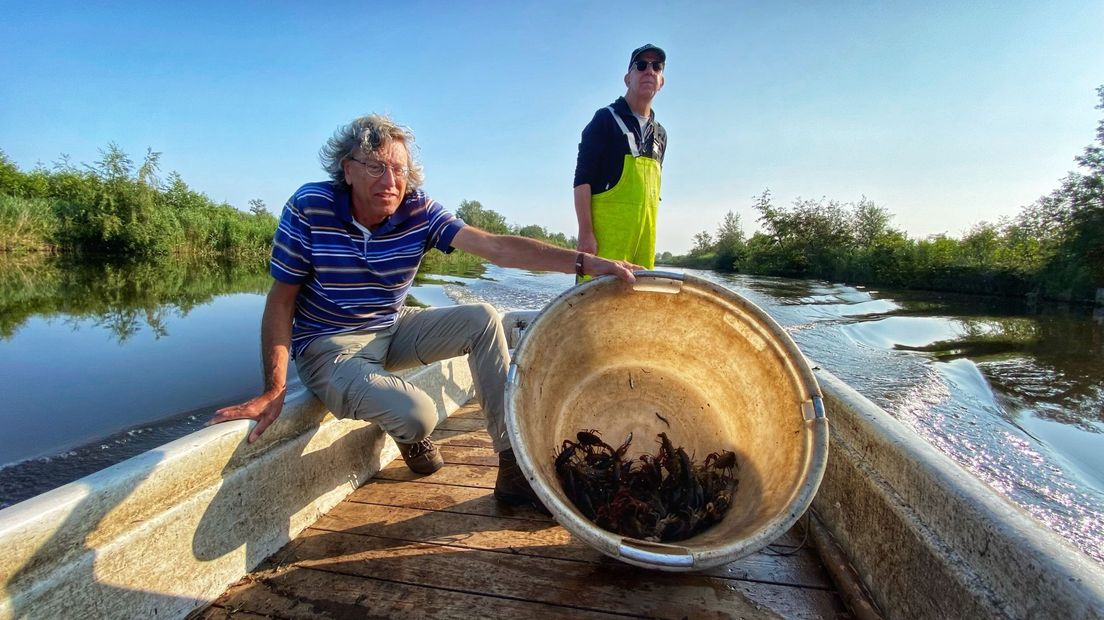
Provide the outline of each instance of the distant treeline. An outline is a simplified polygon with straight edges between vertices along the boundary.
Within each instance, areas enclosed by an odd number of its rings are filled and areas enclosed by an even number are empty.
[[[821,278],[870,285],[1008,295],[1040,295],[1051,299],[1092,300],[1098,287],[1104,287],[1104,119],[1098,125],[1095,142],[1075,159],[1081,171],[1071,171],[1054,191],[1022,209],[1016,217],[976,224],[961,240],[942,235],[914,240],[889,225],[891,214],[865,198],[856,203],[841,203],[830,199],[796,200],[790,208],[774,205],[769,189],[753,200],[762,230],[746,239],[738,217],[729,211],[714,234],[704,231],[695,235],[692,251],[683,257],[664,252],[656,258],[662,264],[755,274]],[[1104,110],[1104,85],[1097,90]]]
[[[103,148],[99,162],[76,168],[65,155],[49,169],[40,164],[29,172],[23,172],[0,150],[0,252],[53,252],[121,256],[137,258],[171,254],[204,255],[235,255],[268,253],[276,221],[260,200],[253,200],[248,214],[225,203],[216,203],[202,193],[192,190],[175,171],[163,182],[158,175],[159,152],[148,151],[139,167],[116,144]]]
[[[260,199],[251,200],[248,213],[225,203],[218,203],[190,188],[176,171],[163,180],[158,177],[160,153],[149,150],[139,166],[115,144],[108,145],[94,164],[77,167],[64,155],[50,169],[40,164],[28,172],[22,171],[0,150],[0,252],[15,253],[37,252],[142,258],[175,254],[200,256],[265,255],[269,252],[277,221]],[[484,208],[478,201],[464,200],[456,213],[467,222],[495,233],[513,234],[542,240],[565,247],[574,247],[574,240],[535,225],[509,226],[502,215]],[[459,251],[447,256],[435,251],[426,257],[423,272],[480,272],[482,260]]]
[[[504,216],[493,210],[485,208],[479,201],[463,200],[455,212],[465,223],[495,234],[508,234],[536,239],[561,247],[574,248],[577,242],[574,237],[567,237],[562,233],[551,233],[543,227],[536,225],[517,226],[508,224]],[[477,275],[481,273],[485,261],[481,258],[456,249],[448,256],[434,250],[425,256],[419,273],[445,273]]]

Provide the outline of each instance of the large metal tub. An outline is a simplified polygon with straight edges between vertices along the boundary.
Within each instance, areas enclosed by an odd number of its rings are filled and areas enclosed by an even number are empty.
[[[519,465],[554,518],[573,534],[605,554],[634,565],[672,571],[698,570],[724,564],[760,549],[788,530],[809,506],[821,480],[827,461],[828,431],[819,388],[807,362],[788,335],[762,310],[733,291],[691,275],[650,271],[638,273],[634,286],[606,276],[569,289],[552,302],[523,333],[514,355],[506,391],[506,421]],[[737,453],[740,485],[723,520],[706,531],[676,544],[661,544],[626,538],[599,528],[578,511],[563,492],[555,472],[554,457],[562,441],[583,429],[596,429],[615,447],[633,432],[632,457],[657,451],[657,433],[664,432],[700,463],[708,453],[728,449]]]

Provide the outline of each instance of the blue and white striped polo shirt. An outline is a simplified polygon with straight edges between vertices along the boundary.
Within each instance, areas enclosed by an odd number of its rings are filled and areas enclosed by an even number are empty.
[[[292,334],[292,353],[297,356],[318,336],[352,331],[385,329],[395,322],[424,254],[434,247],[447,253],[452,251],[451,242],[465,223],[420,191],[408,193],[394,214],[367,238],[353,222],[348,191],[335,187],[331,181],[303,185],[285,205],[274,239],[270,268],[271,275],[281,282],[303,285],[297,298]]]

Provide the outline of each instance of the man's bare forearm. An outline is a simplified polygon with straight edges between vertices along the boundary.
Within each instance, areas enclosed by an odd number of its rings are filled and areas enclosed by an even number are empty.
[[[267,298],[261,325],[261,345],[262,369],[264,377],[264,387],[266,392],[283,390],[286,385],[287,373],[290,356],[292,321],[294,313],[294,297],[288,299],[286,293],[281,291],[278,285],[274,285]]]
[[[573,274],[578,251],[559,247],[530,238],[508,235],[495,235],[493,242],[493,254],[485,257],[500,266],[528,269],[538,271],[554,271]]]
[[[593,276],[612,274],[630,283],[635,280],[631,270],[641,267],[624,261],[612,261],[584,252],[554,246],[537,240],[516,236],[491,234],[471,226],[465,226],[457,232],[452,241],[452,247],[477,255],[499,266],[568,273],[576,272],[576,260],[582,258],[582,274]]]
[[[579,235],[592,234],[591,197],[591,186],[588,184],[583,184],[575,187],[573,196],[575,209],[577,218]]]

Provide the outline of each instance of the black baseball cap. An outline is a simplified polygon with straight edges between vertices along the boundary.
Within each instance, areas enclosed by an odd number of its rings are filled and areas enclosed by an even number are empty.
[[[661,62],[665,62],[666,56],[664,50],[659,47],[649,43],[634,50],[631,55],[629,65],[632,65],[643,52],[652,51],[658,55]]]

